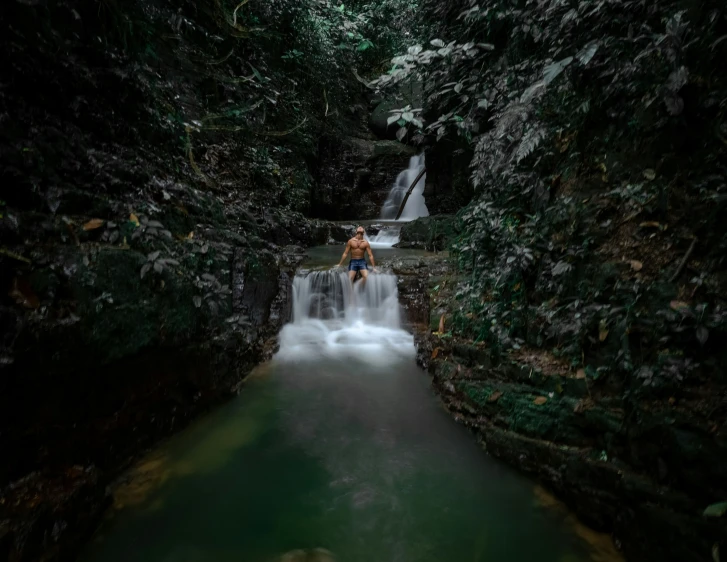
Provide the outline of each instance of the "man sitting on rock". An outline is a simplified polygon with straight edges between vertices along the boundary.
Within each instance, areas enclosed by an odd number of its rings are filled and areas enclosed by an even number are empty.
[[[358,225],[354,238],[350,239],[346,245],[345,250],[337,267],[341,267],[350,250],[351,258],[348,268],[350,280],[353,282],[359,271],[365,283],[368,275],[368,270],[365,258],[363,253],[367,252],[370,259],[373,270],[377,271],[370,244],[364,238],[364,228]]]

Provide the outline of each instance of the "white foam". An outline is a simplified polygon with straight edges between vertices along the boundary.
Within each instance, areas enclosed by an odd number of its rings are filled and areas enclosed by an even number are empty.
[[[400,240],[400,234],[401,226],[383,226],[376,235],[370,238],[365,236],[367,240],[373,249],[390,248]]]
[[[415,350],[412,335],[401,329],[397,285],[397,277],[391,274],[370,272],[366,282],[358,281],[353,287],[346,272],[330,270],[298,274],[293,283],[293,321],[282,328],[279,337],[280,349],[274,358],[284,361],[305,361],[328,357],[336,358],[351,357],[373,364],[384,366],[396,359],[415,356]]]

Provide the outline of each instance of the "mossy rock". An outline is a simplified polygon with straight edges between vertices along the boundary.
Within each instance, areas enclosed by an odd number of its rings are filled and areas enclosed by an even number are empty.
[[[413,248],[432,250],[443,250],[448,246],[454,235],[454,217],[450,215],[442,215],[438,216],[422,217],[407,223],[402,227],[400,235],[400,241],[396,246],[400,248],[414,249]]]

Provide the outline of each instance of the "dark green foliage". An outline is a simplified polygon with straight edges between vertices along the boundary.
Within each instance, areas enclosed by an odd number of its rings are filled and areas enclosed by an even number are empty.
[[[384,90],[403,80],[422,80],[425,86],[424,131],[414,139],[426,145],[456,136],[472,146],[471,179],[475,199],[458,214],[458,237],[451,249],[462,275],[453,308],[455,330],[498,350],[529,345],[550,349],[594,379],[610,378],[640,392],[655,389],[670,393],[680,384],[696,385],[710,379],[724,381],[725,359],[719,343],[727,336],[725,289],[727,225],[718,219],[727,204],[727,177],[721,164],[727,143],[727,73],[720,61],[727,53],[727,15],[719,3],[635,2],[481,2],[466,0],[422,3],[435,36],[393,59],[393,69],[374,83]]]

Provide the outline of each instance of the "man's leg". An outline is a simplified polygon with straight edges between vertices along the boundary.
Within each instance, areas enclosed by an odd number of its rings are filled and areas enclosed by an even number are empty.
[[[348,275],[351,282],[353,283],[354,280],[356,275],[356,271],[354,269],[350,269],[352,270],[349,270]]]
[[[365,268],[363,268],[359,271],[361,271],[362,278],[362,282],[365,286],[365,283],[367,279],[368,274],[368,270]]]

